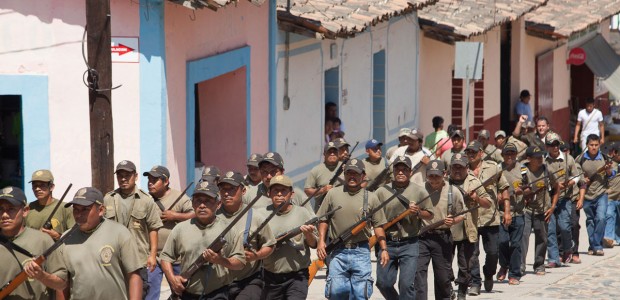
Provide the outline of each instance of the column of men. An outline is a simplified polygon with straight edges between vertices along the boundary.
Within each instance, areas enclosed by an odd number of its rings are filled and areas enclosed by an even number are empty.
[[[419,129],[401,129],[398,147],[390,152],[389,166],[381,156],[381,141],[371,140],[366,143],[367,159],[349,159],[350,144],[341,138],[324,145],[324,161],[310,171],[302,193],[284,173],[284,161],[278,153],[252,154],[247,161],[247,177],[233,170],[221,174],[215,166],[206,167],[191,197],[170,187],[170,172],[160,165],[142,174],[148,178],[148,194],[135,186],[139,176],[132,161],[120,161],[115,170],[119,188],[104,195],[93,187],[80,188],[70,202],[55,210],[59,200],[53,198],[54,178],[49,170],[34,171],[31,182],[37,200],[29,204],[19,187],[5,187],[0,194],[1,237],[0,260],[6,267],[0,277],[7,284],[23,271],[30,278],[15,288],[7,299],[45,299],[68,296],[77,299],[157,299],[164,275],[177,299],[306,299],[309,281],[318,269],[311,269],[310,248],[317,248],[317,257],[329,265],[324,297],[331,299],[369,299],[373,292],[370,257],[372,247],[378,260],[376,287],[386,299],[428,299],[428,266],[433,260],[435,299],[479,295],[482,284],[487,292],[491,292],[495,279],[517,286],[525,272],[529,235],[533,228],[536,246],[534,271],[538,276],[563,263],[579,263],[578,211],[583,208],[587,216],[589,254],[604,255],[603,247],[619,243],[620,216],[608,213],[608,194],[617,201],[619,151],[617,146],[607,155],[600,152],[600,138],[594,134],[587,137],[587,150],[574,159],[545,118],[538,118],[535,131],[528,133],[528,120],[522,117],[509,138],[502,130],[495,133],[495,147],[489,143],[490,132],[482,130],[477,139],[464,146],[464,133],[458,129],[449,136],[453,148],[439,157],[421,145],[424,137]],[[34,260],[60,240],[63,244],[45,257],[46,263]],[[482,268],[479,260],[479,239],[486,254]],[[390,170],[391,180],[379,177],[382,170]],[[365,189],[377,180],[381,181],[378,190]],[[456,277],[451,263],[456,257],[458,268]]]

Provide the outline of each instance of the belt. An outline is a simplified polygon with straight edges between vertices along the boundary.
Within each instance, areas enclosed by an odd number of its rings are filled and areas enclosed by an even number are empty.
[[[359,247],[364,247],[364,246],[368,247],[368,241],[361,241],[363,242],[353,243],[347,243],[341,246],[340,247],[340,248],[347,249],[355,249]]]
[[[418,238],[414,236],[406,237],[388,236],[386,236],[386,241],[391,242],[408,242],[412,240],[416,239]]]
[[[451,234],[450,229],[437,229],[433,230],[430,230],[423,234],[423,236],[434,235],[442,235]]]

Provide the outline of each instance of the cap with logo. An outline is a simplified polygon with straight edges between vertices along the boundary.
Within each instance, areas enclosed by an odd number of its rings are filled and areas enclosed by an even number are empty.
[[[215,183],[207,181],[201,181],[197,186],[192,196],[193,197],[198,194],[201,194],[209,196],[215,198],[217,198],[219,191],[219,189]]]
[[[244,178],[242,174],[238,172],[233,171],[229,171],[225,173],[223,178],[221,178],[218,184],[218,188],[221,183],[227,183],[232,185],[235,186],[239,186],[243,184],[244,180]]]
[[[467,146],[465,150],[465,151],[470,150],[477,152],[481,150],[482,149],[482,145],[479,141],[475,140],[472,140]]]
[[[355,171],[355,172],[360,174],[365,172],[365,166],[362,160],[354,159],[350,159],[346,164],[344,168],[344,172],[346,172],[350,170]]]
[[[281,169],[285,168],[284,167],[284,163],[282,158],[280,154],[276,152],[269,152],[264,155],[262,161],[261,159],[260,165],[261,165],[265,163],[269,163]]]
[[[103,204],[103,194],[97,189],[93,187],[83,187],[77,191],[71,202],[65,204],[65,207],[69,207],[75,204],[83,206],[89,206],[96,203],[100,205]]]
[[[494,136],[496,139],[501,136],[504,137],[506,137],[507,136],[505,131],[501,130],[499,130],[495,132]]]
[[[410,128],[401,128],[399,131],[399,136],[398,134],[399,139],[401,137],[408,136],[410,134],[411,130]]]
[[[220,179],[220,171],[218,167],[214,166],[208,166],[204,168],[204,169],[201,176],[201,181],[210,181],[212,182]]]
[[[143,173],[143,176],[150,176],[158,178],[164,178],[168,179],[170,178],[170,174],[169,170],[165,167],[160,165],[157,165],[153,167],[152,166],[151,170]]]
[[[343,138],[338,138],[334,140],[334,143],[335,145],[338,149],[343,147],[346,146],[350,146],[350,144]]]
[[[462,138],[465,136],[463,132],[460,130],[455,130],[450,137],[452,138],[456,136],[458,136]]]
[[[467,167],[468,165],[468,158],[464,155],[461,153],[457,153],[453,155],[450,162],[451,165],[459,165]]]
[[[400,164],[404,164],[405,165],[410,169],[412,169],[412,164],[411,159],[405,156],[399,156],[394,160],[393,165],[394,167]]]
[[[49,182],[53,182],[54,178],[50,170],[42,169],[34,172],[33,173],[30,181],[28,182],[31,183],[34,181]]]
[[[518,150],[515,144],[511,143],[509,143],[505,145],[502,150],[502,154],[505,154],[509,152],[513,152],[518,153]]]
[[[541,150],[538,146],[531,146],[527,148],[526,152],[526,156],[529,157],[540,157],[544,156],[545,152]]]
[[[384,144],[374,139],[370,139],[372,140],[368,140],[365,146],[365,149],[370,149],[375,148],[379,146],[379,147],[383,145]]]
[[[263,158],[262,154],[254,153],[250,155],[247,161],[246,166],[249,166],[258,167],[260,162]]]
[[[325,144],[324,149],[324,153],[326,153],[331,149],[336,149],[337,151],[338,147],[337,148],[335,142],[331,141],[333,142],[327,142],[329,143]]]
[[[490,132],[488,130],[484,129],[480,131],[478,135],[478,138],[482,138],[489,139],[490,137]]]
[[[15,206],[25,206],[27,205],[27,201],[26,197],[24,193],[20,188],[11,186],[8,186],[0,190],[0,200],[6,200]]]
[[[427,164],[426,168],[426,172],[427,176],[430,175],[436,175],[443,176],[445,170],[445,166],[443,162],[439,160],[432,160]]]
[[[423,133],[420,130],[416,128],[412,128],[411,131],[408,136],[409,137],[413,139],[415,139],[422,140],[424,136],[423,137]]]
[[[291,187],[293,186],[292,181],[288,176],[282,175],[277,175],[270,180],[270,184],[269,186],[270,190],[273,186],[277,185],[281,185],[287,187]]]
[[[548,132],[545,138],[545,142],[547,145],[551,145],[556,142],[560,143],[561,142],[561,138],[558,134],[553,132]]]
[[[134,163],[128,160],[123,160],[117,164],[115,172],[116,173],[121,170],[127,171],[130,172],[134,172],[136,171],[136,167]]]

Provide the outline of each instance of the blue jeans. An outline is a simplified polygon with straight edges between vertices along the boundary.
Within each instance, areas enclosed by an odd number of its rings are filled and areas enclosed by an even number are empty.
[[[559,233],[563,253],[570,253],[573,245],[572,241],[571,220],[572,203],[569,198],[559,199],[553,214],[551,215],[549,224],[548,225],[548,242],[547,257],[549,263],[553,263],[560,264],[558,237],[557,230],[559,226]]]
[[[377,278],[376,285],[383,296],[387,299],[414,299],[415,295],[414,282],[417,269],[417,264],[419,253],[418,237],[414,237],[404,241],[387,241],[388,251],[390,259],[387,265],[384,267],[377,263]],[[400,296],[394,287],[400,269],[399,282],[399,286]]]
[[[606,214],[606,219],[605,232],[604,237],[613,240],[620,245],[620,199],[615,199],[613,200],[609,199]]]
[[[589,242],[589,250],[603,250],[602,241],[605,231],[605,220],[607,211],[608,193],[604,193],[594,199],[590,200],[584,200],[583,209],[586,215],[586,225]]]
[[[370,299],[373,289],[373,279],[371,276],[371,267],[370,252],[368,243],[362,243],[357,248],[351,249],[341,248],[333,251],[330,255],[329,268],[328,267],[329,274],[326,282],[325,293],[325,297],[329,299],[345,300],[352,299]]]
[[[164,275],[163,271],[160,266],[159,262],[158,262],[153,272],[148,272],[148,280],[150,287],[147,294],[144,297],[145,300],[160,300],[161,283]],[[181,265],[177,264],[173,264],[173,273],[176,275],[180,274]]]
[[[522,275],[521,270],[521,245],[525,223],[524,216],[513,216],[511,224],[507,229],[502,223],[499,229],[499,263],[500,267],[507,269],[509,278],[513,278],[520,279]],[[501,221],[503,222],[503,217]]]

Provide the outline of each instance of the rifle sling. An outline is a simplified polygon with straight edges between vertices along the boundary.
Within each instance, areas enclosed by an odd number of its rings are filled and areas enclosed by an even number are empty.
[[[164,206],[161,202],[160,199],[156,199],[155,202],[158,207],[162,212],[166,210]]]
[[[251,207],[247,212],[247,217],[244,231],[243,236],[243,240],[244,244],[249,244],[248,237],[252,220],[253,209]]]
[[[0,244],[7,248],[11,253],[13,249],[15,251],[16,251],[31,258],[32,258],[36,257],[27,250],[16,244],[12,241],[6,238],[7,237],[0,236]]]

